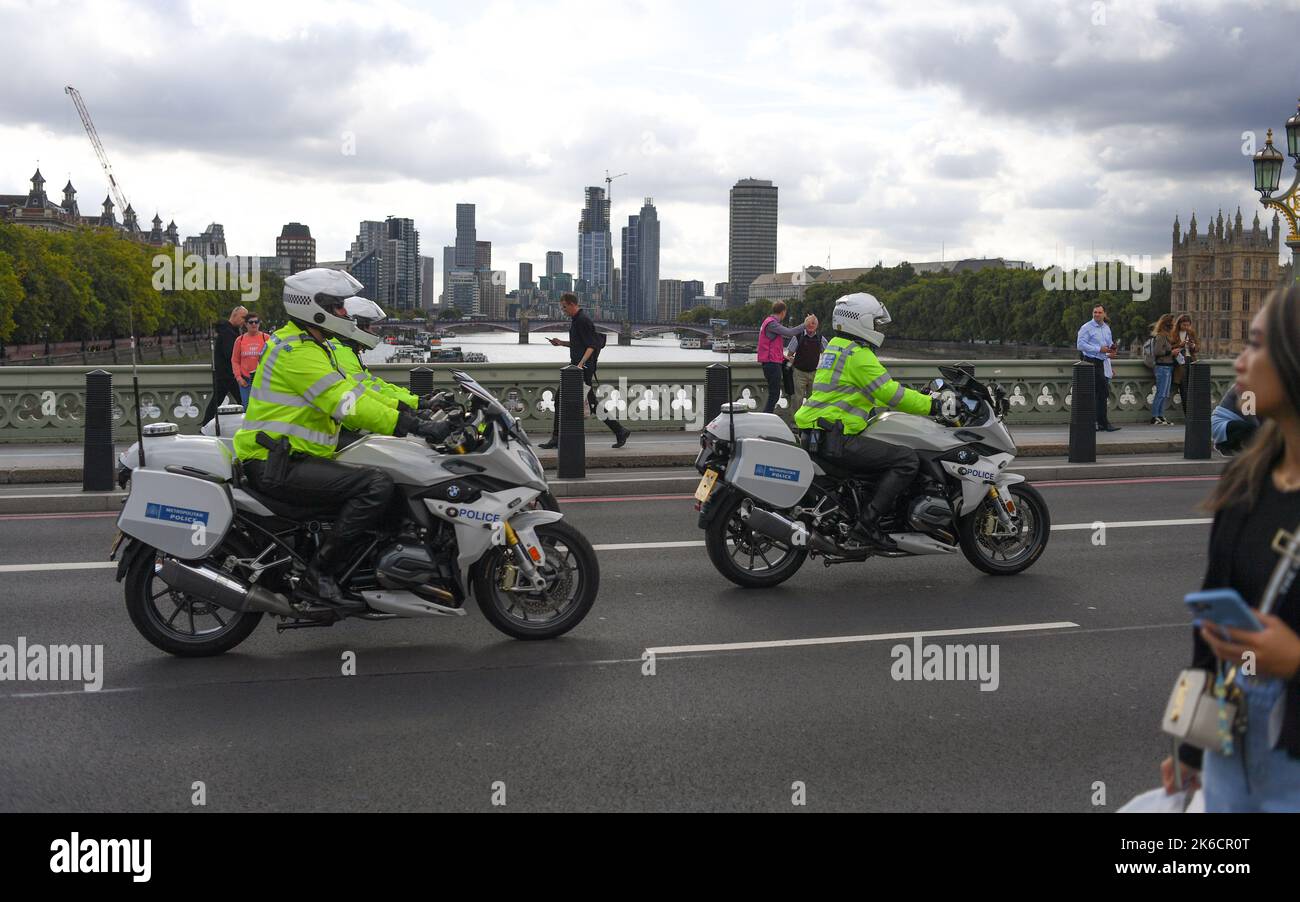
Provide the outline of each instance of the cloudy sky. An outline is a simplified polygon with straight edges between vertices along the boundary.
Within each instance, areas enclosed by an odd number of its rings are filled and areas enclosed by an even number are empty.
[[[780,187],[779,269],[995,254],[1049,266],[1067,253],[1150,255],[1157,267],[1169,260],[1172,217],[1244,211],[1247,227],[1258,207],[1242,133],[1280,129],[1300,93],[1300,0],[1164,3],[1153,0],[1074,0],[850,2],[535,0],[528,2],[195,2],[0,0],[5,60],[0,99],[0,193],[24,192],[37,160],[52,189],[72,178],[83,212],[97,210],[107,186],[64,85],[81,90],[126,195],[146,221],[156,210],[190,236],[212,221],[223,222],[231,253],[271,253],[283,222],[305,221],[318,241],[318,259],[341,259],[361,219],[411,216],[420,231],[422,253],[438,258],[454,236],[454,203],[477,203],[479,238],[493,241],[493,262],[515,287],[519,260],[543,269],[546,250],[561,250],[574,271],[582,190],[613,171],[615,226],[652,196],[662,221],[661,277],[726,279],[728,188],[740,177],[770,178]]]

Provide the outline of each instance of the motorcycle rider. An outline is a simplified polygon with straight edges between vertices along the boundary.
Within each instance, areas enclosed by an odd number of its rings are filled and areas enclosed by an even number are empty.
[[[284,281],[283,305],[290,322],[274,333],[253,377],[249,404],[242,427],[236,434],[232,446],[254,488],[273,498],[289,502],[331,500],[340,508],[327,539],[319,546],[298,587],[305,594],[332,605],[346,605],[334,577],[348,559],[345,551],[378,525],[395,487],[390,476],[376,469],[349,465],[332,460],[340,425],[386,435],[417,435],[439,441],[453,428],[446,421],[424,422],[413,412],[382,403],[376,394],[342,372],[329,339],[333,336],[374,348],[379,338],[360,329],[347,315],[346,303],[363,285],[347,273],[316,267],[295,274]]]
[[[822,354],[814,380],[813,391],[794,416],[798,429],[832,429],[842,424],[844,436],[840,458],[845,468],[865,472],[883,471],[874,495],[860,517],[859,527],[869,543],[885,551],[897,550],[897,544],[879,528],[879,522],[914,478],[920,462],[912,448],[871,438],[867,433],[867,421],[873,406],[882,406],[917,415],[935,415],[941,406],[939,400],[897,384],[875,354],[885,337],[877,328],[892,322],[886,307],[869,293],[853,293],[838,299],[832,319],[835,334]]]

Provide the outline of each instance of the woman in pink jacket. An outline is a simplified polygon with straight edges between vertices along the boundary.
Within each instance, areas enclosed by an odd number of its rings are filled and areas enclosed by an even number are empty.
[[[245,332],[235,340],[231,361],[233,373],[240,387],[241,401],[246,410],[248,405],[252,380],[258,364],[267,344],[267,335],[260,332],[260,317],[253,313],[248,313],[244,323]]]

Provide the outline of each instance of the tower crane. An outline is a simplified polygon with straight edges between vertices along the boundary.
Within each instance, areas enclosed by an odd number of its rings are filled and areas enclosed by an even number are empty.
[[[86,132],[108,180],[110,192],[118,206],[119,210],[125,211],[129,204],[121,188],[115,178],[104,148],[88,111],[78,91],[73,86],[65,86],[65,93],[71,97],[78,112]]]

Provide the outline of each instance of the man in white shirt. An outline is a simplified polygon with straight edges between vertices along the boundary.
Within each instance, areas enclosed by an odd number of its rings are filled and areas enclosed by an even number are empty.
[[[1093,318],[1080,327],[1077,338],[1077,346],[1081,359],[1093,364],[1095,384],[1096,406],[1096,427],[1098,431],[1114,432],[1122,428],[1109,424],[1106,401],[1109,397],[1109,383],[1113,375],[1112,359],[1117,355],[1118,349],[1106,319],[1105,306],[1098,304],[1093,310]]]

